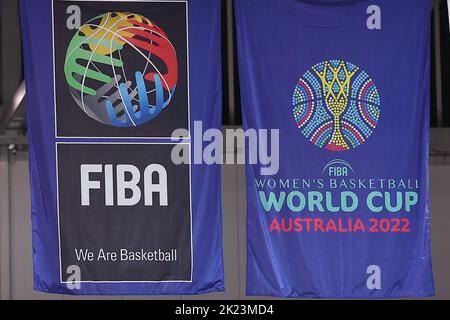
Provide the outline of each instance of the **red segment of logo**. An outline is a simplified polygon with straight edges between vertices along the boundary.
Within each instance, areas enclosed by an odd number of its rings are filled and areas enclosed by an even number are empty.
[[[159,57],[165,64],[167,68],[166,72],[160,71],[162,76],[162,84],[165,89],[169,91],[172,91],[176,84],[178,79],[178,64],[175,50],[167,36],[163,30],[154,24],[152,26],[135,20],[128,20],[132,25],[140,29],[127,29],[128,32],[135,36],[125,38],[134,46],[135,46]],[[158,73],[152,71],[144,75],[144,78],[149,81],[154,82],[154,75]]]

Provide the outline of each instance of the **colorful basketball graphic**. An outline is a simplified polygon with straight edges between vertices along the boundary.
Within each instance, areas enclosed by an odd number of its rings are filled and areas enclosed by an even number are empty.
[[[72,96],[80,108],[90,117],[104,124],[119,127],[130,127],[142,125],[157,117],[170,103],[175,90],[178,78],[178,65],[176,51],[165,32],[147,18],[139,14],[123,12],[108,12],[94,18],[82,25],[73,37],[67,50],[64,67],[65,77]]]
[[[298,127],[306,138],[312,143],[318,147],[337,152],[346,151],[357,147],[366,142],[377,126],[380,116],[380,97],[374,82],[367,73],[352,63],[340,60],[330,60],[316,64],[302,76],[295,89],[292,102],[293,106],[293,114]]]

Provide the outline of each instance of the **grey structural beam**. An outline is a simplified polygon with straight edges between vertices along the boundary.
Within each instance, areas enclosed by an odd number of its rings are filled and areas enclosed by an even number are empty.
[[[16,0],[6,0],[0,1],[0,26],[1,56],[0,54],[1,72],[0,77],[2,78],[0,82],[1,86],[2,99],[0,108],[0,122],[4,117],[13,103],[14,98],[16,91],[23,79],[22,60],[21,35],[20,29],[18,1]]]
[[[235,90],[235,58],[234,54],[235,50],[234,45],[234,22],[233,15],[234,17],[234,12],[233,0],[226,0],[226,13],[227,19],[226,23],[227,37],[227,45],[228,79],[228,91],[229,97],[228,106],[230,125],[235,125],[236,121]]]
[[[14,95],[10,104],[5,110],[4,108],[3,116],[0,122],[0,134],[3,134],[8,127],[15,114],[18,112],[19,108],[23,108],[24,107],[24,103],[23,103],[25,96],[26,92],[25,87],[25,81],[22,81]]]

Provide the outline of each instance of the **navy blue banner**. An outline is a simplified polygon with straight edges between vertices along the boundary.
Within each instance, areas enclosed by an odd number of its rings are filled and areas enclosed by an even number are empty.
[[[434,295],[434,289],[430,253],[428,178],[430,32],[431,0],[379,0],[371,2],[363,0],[241,0],[235,2],[236,10],[239,63],[244,124],[246,128],[280,129],[280,171],[274,176],[262,176],[258,165],[247,165],[247,294],[292,297],[373,298],[416,297]]]
[[[34,288],[39,291],[64,294],[144,295],[185,294],[198,294],[224,290],[222,245],[220,166],[175,164],[172,158],[174,148],[190,153],[194,121],[202,121],[204,129],[221,127],[220,6],[220,0],[158,1],[102,1],[22,0],[20,4],[26,78],[33,230]],[[175,129],[181,129],[180,140],[172,143],[171,136]]]

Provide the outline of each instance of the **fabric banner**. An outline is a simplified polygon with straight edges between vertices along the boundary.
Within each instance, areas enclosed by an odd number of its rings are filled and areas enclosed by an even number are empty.
[[[20,4],[25,62],[29,132],[34,264],[34,288],[40,291],[65,294],[146,295],[179,294],[198,294],[224,290],[221,221],[220,166],[175,164],[171,155],[174,148],[190,153],[192,135],[190,129],[195,121],[202,121],[204,128],[221,128],[220,7],[220,0],[158,1],[100,1],[22,0]],[[170,138],[175,129],[181,129],[181,138],[175,142]]]
[[[236,7],[239,66],[244,124],[246,128],[280,129],[280,170],[276,175],[262,176],[259,165],[247,166],[247,294],[292,297],[375,298],[430,296],[434,294],[430,254],[429,212],[428,199],[429,81],[431,0],[381,0],[370,2],[363,0],[235,0]]]

